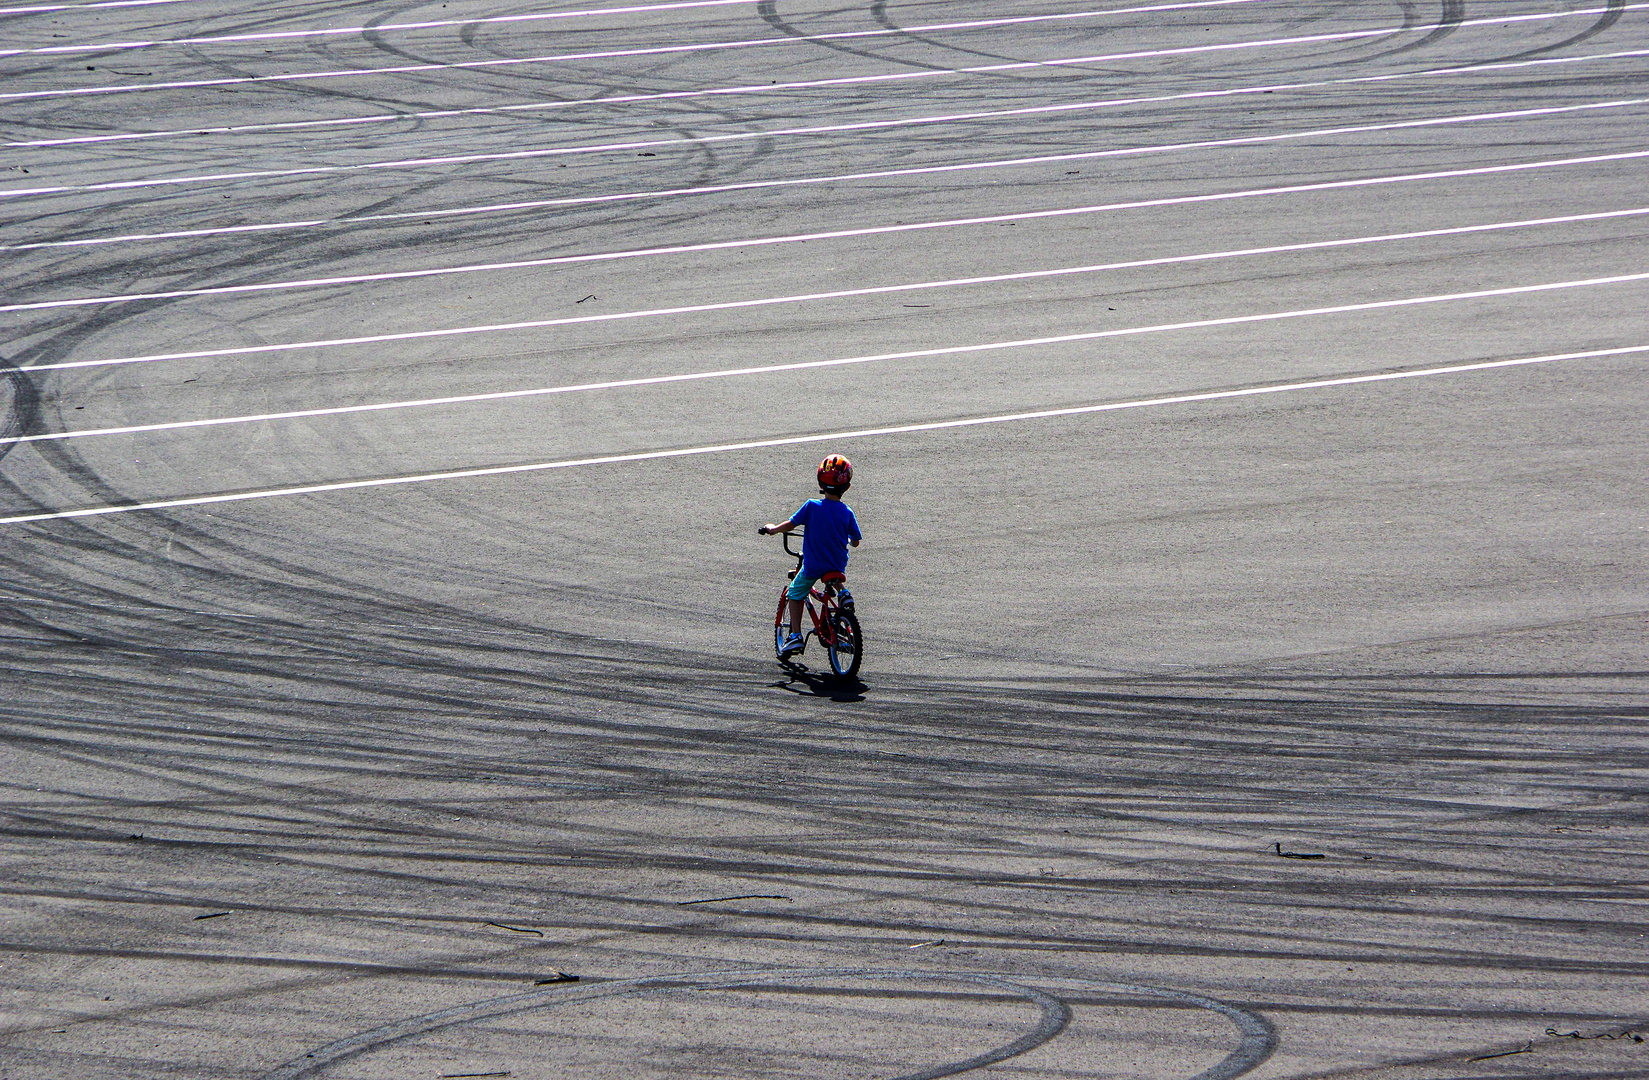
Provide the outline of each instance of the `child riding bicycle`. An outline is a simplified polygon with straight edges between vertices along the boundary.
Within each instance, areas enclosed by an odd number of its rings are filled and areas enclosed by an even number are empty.
[[[859,547],[862,537],[854,512],[842,500],[842,494],[851,486],[852,466],[847,458],[832,454],[820,463],[816,474],[822,498],[807,501],[786,521],[780,524],[768,523],[757,530],[762,535],[786,533],[805,525],[802,565],[785,594],[789,602],[789,635],[779,650],[781,659],[802,651],[804,641],[801,632],[803,604],[814,584],[825,574],[845,574],[850,547]],[[847,596],[845,584],[840,591]]]

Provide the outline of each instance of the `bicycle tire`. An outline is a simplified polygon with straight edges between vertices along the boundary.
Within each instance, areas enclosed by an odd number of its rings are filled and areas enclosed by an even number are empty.
[[[829,661],[833,672],[839,677],[852,678],[858,674],[862,660],[862,635],[855,611],[837,609],[831,613],[832,639],[828,646]]]
[[[788,636],[787,603],[787,590],[781,587],[774,628],[775,636],[775,655],[783,659],[783,647]]]

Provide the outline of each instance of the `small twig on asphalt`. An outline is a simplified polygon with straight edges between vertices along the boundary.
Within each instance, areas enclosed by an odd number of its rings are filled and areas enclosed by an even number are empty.
[[[192,921],[198,921],[215,918],[232,914],[232,911],[220,911],[217,912],[195,916]]]
[[[1280,842],[1275,842],[1274,846],[1277,856],[1287,858],[1313,860],[1326,858],[1325,854],[1321,853],[1304,853],[1283,851]]]
[[[536,980],[533,985],[540,986],[558,983],[579,981],[579,976],[559,971],[555,971],[554,976]]]
[[[1545,1031],[1549,1037],[1588,1040],[1600,1039],[1604,1040],[1629,1039],[1634,1042],[1641,1043],[1646,1040],[1643,1035],[1630,1031],[1626,1031],[1619,1034],[1601,1033],[1590,1035],[1582,1035],[1578,1030],[1567,1032],[1560,1032],[1549,1026]]]
[[[910,949],[916,949],[924,947],[941,946],[945,944],[945,939],[934,939],[907,946]]]
[[[750,899],[769,899],[790,901],[791,897],[775,894],[744,894],[746,895],[729,896],[691,900],[678,902],[678,906],[687,906],[701,904]]]
[[[1468,1062],[1475,1062],[1493,1059],[1502,1057],[1528,1053],[1532,1051],[1532,1039],[1523,1048],[1473,1057],[1468,1059]]]
[[[457,1080],[461,1078],[504,1077],[508,1077],[512,1075],[510,1071],[497,1071],[495,1072],[461,1073],[459,1074],[440,1074],[442,1080]]]
[[[542,931],[536,929],[519,927],[488,921],[484,925],[505,929],[514,932],[528,934],[532,934],[540,937],[544,936]]]

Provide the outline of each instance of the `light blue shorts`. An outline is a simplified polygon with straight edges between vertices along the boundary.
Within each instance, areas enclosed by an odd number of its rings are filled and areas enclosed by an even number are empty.
[[[817,581],[817,577],[805,577],[798,572],[797,576],[793,578],[786,594],[789,600],[798,601],[805,600],[813,586]]]

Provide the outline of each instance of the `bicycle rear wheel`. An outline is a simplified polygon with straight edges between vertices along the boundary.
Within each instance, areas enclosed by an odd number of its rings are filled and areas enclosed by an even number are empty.
[[[848,678],[856,676],[860,669],[862,658],[862,639],[860,626],[855,613],[838,609],[831,613],[832,639],[828,647],[829,660],[832,670],[837,676]]]

